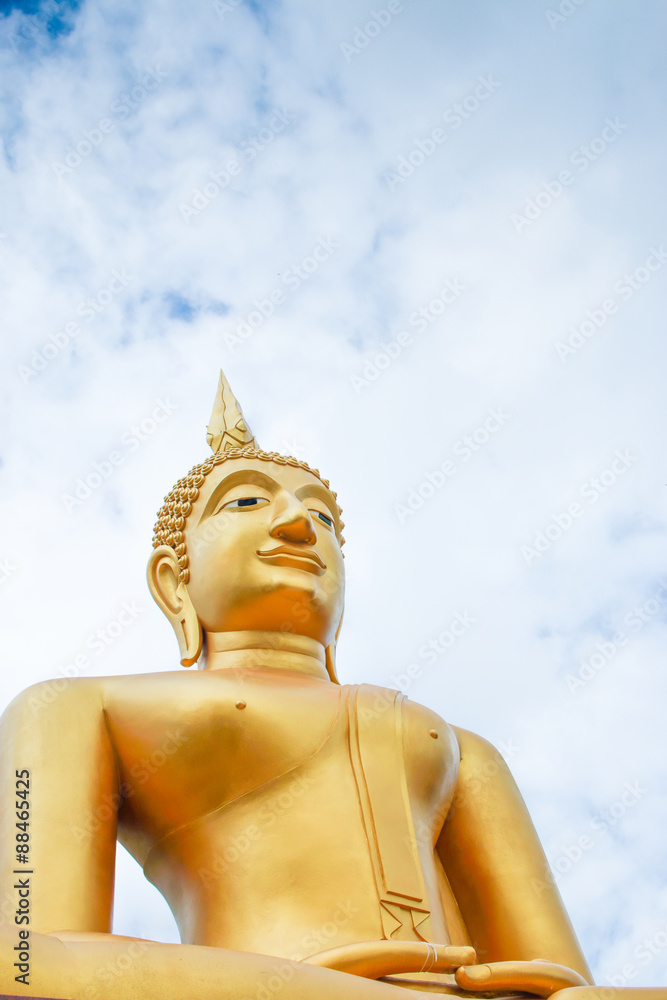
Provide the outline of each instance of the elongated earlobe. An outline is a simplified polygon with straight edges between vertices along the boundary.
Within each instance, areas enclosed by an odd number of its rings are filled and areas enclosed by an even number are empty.
[[[325,650],[325,665],[330,678],[333,683],[340,684],[339,680],[336,673],[335,659],[336,641],[334,639]]]
[[[330,678],[333,683],[340,684],[336,670],[336,648],[342,625],[342,614],[334,637],[330,644],[325,648],[325,665]]]
[[[154,549],[149,559],[147,570],[148,585],[152,596],[170,622],[178,640],[181,665],[188,667],[195,663],[199,657],[202,649],[203,633],[194,607],[187,590],[187,586],[180,578],[178,559],[173,549],[165,544]]]

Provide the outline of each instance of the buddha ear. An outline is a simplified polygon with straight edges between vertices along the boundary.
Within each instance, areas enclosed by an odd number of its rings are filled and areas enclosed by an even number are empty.
[[[337,676],[336,669],[336,647],[342,625],[342,611],[341,617],[333,639],[329,645],[325,648],[325,662],[326,668],[332,682],[341,685]]]
[[[154,549],[149,559],[147,570],[148,585],[152,596],[171,624],[179,644],[181,665],[188,667],[195,663],[199,657],[202,649],[203,637],[202,629],[185,583],[180,579],[180,569],[177,556],[174,550],[165,544]]]

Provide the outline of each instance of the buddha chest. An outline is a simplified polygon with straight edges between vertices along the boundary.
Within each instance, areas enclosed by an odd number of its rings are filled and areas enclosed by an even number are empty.
[[[337,685],[291,672],[260,669],[137,676],[119,698],[111,691],[107,707],[108,726],[118,755],[124,802],[120,815],[120,837],[171,904],[186,940],[246,949],[288,954],[311,954],[319,949],[301,943],[330,907],[332,891],[339,913],[354,911],[337,940],[391,937],[444,940],[445,932],[438,912],[439,933],[435,939],[429,923],[431,911],[438,910],[438,879],[433,860],[433,845],[446,814],[457,776],[458,752],[451,730],[438,716],[389,689]]]

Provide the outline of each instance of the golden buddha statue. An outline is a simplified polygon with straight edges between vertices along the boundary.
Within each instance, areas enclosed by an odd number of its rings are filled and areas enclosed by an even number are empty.
[[[279,993],[286,1000],[401,1000],[406,989],[459,996],[563,995],[563,1000],[589,1000],[638,991],[596,989],[554,883],[545,881],[546,860],[526,809],[503,759],[486,740],[451,725],[395,690],[338,683],[334,653],[343,611],[344,579],[341,512],[328,482],[302,462],[260,450],[222,373],[208,435],[213,454],[174,486],[159,514],[148,570],[149,588],[177,634],[183,666],[198,664],[199,670],[73,679],[45,709],[42,695],[49,682],[29,688],[10,705],[2,719],[0,739],[2,890],[11,901],[11,917],[0,929],[0,990],[9,995],[108,1000],[268,1000]],[[180,946],[116,936],[111,931],[116,839],[125,846],[169,903],[182,934]],[[642,991],[643,996],[667,998],[667,991]]]

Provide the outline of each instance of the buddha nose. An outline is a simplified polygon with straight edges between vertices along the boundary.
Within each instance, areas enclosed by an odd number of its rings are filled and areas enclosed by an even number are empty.
[[[270,534],[274,537],[297,543],[308,544],[314,544],[318,538],[310,515],[307,509],[295,496],[287,495],[277,498],[276,507],[277,511],[270,528]]]

